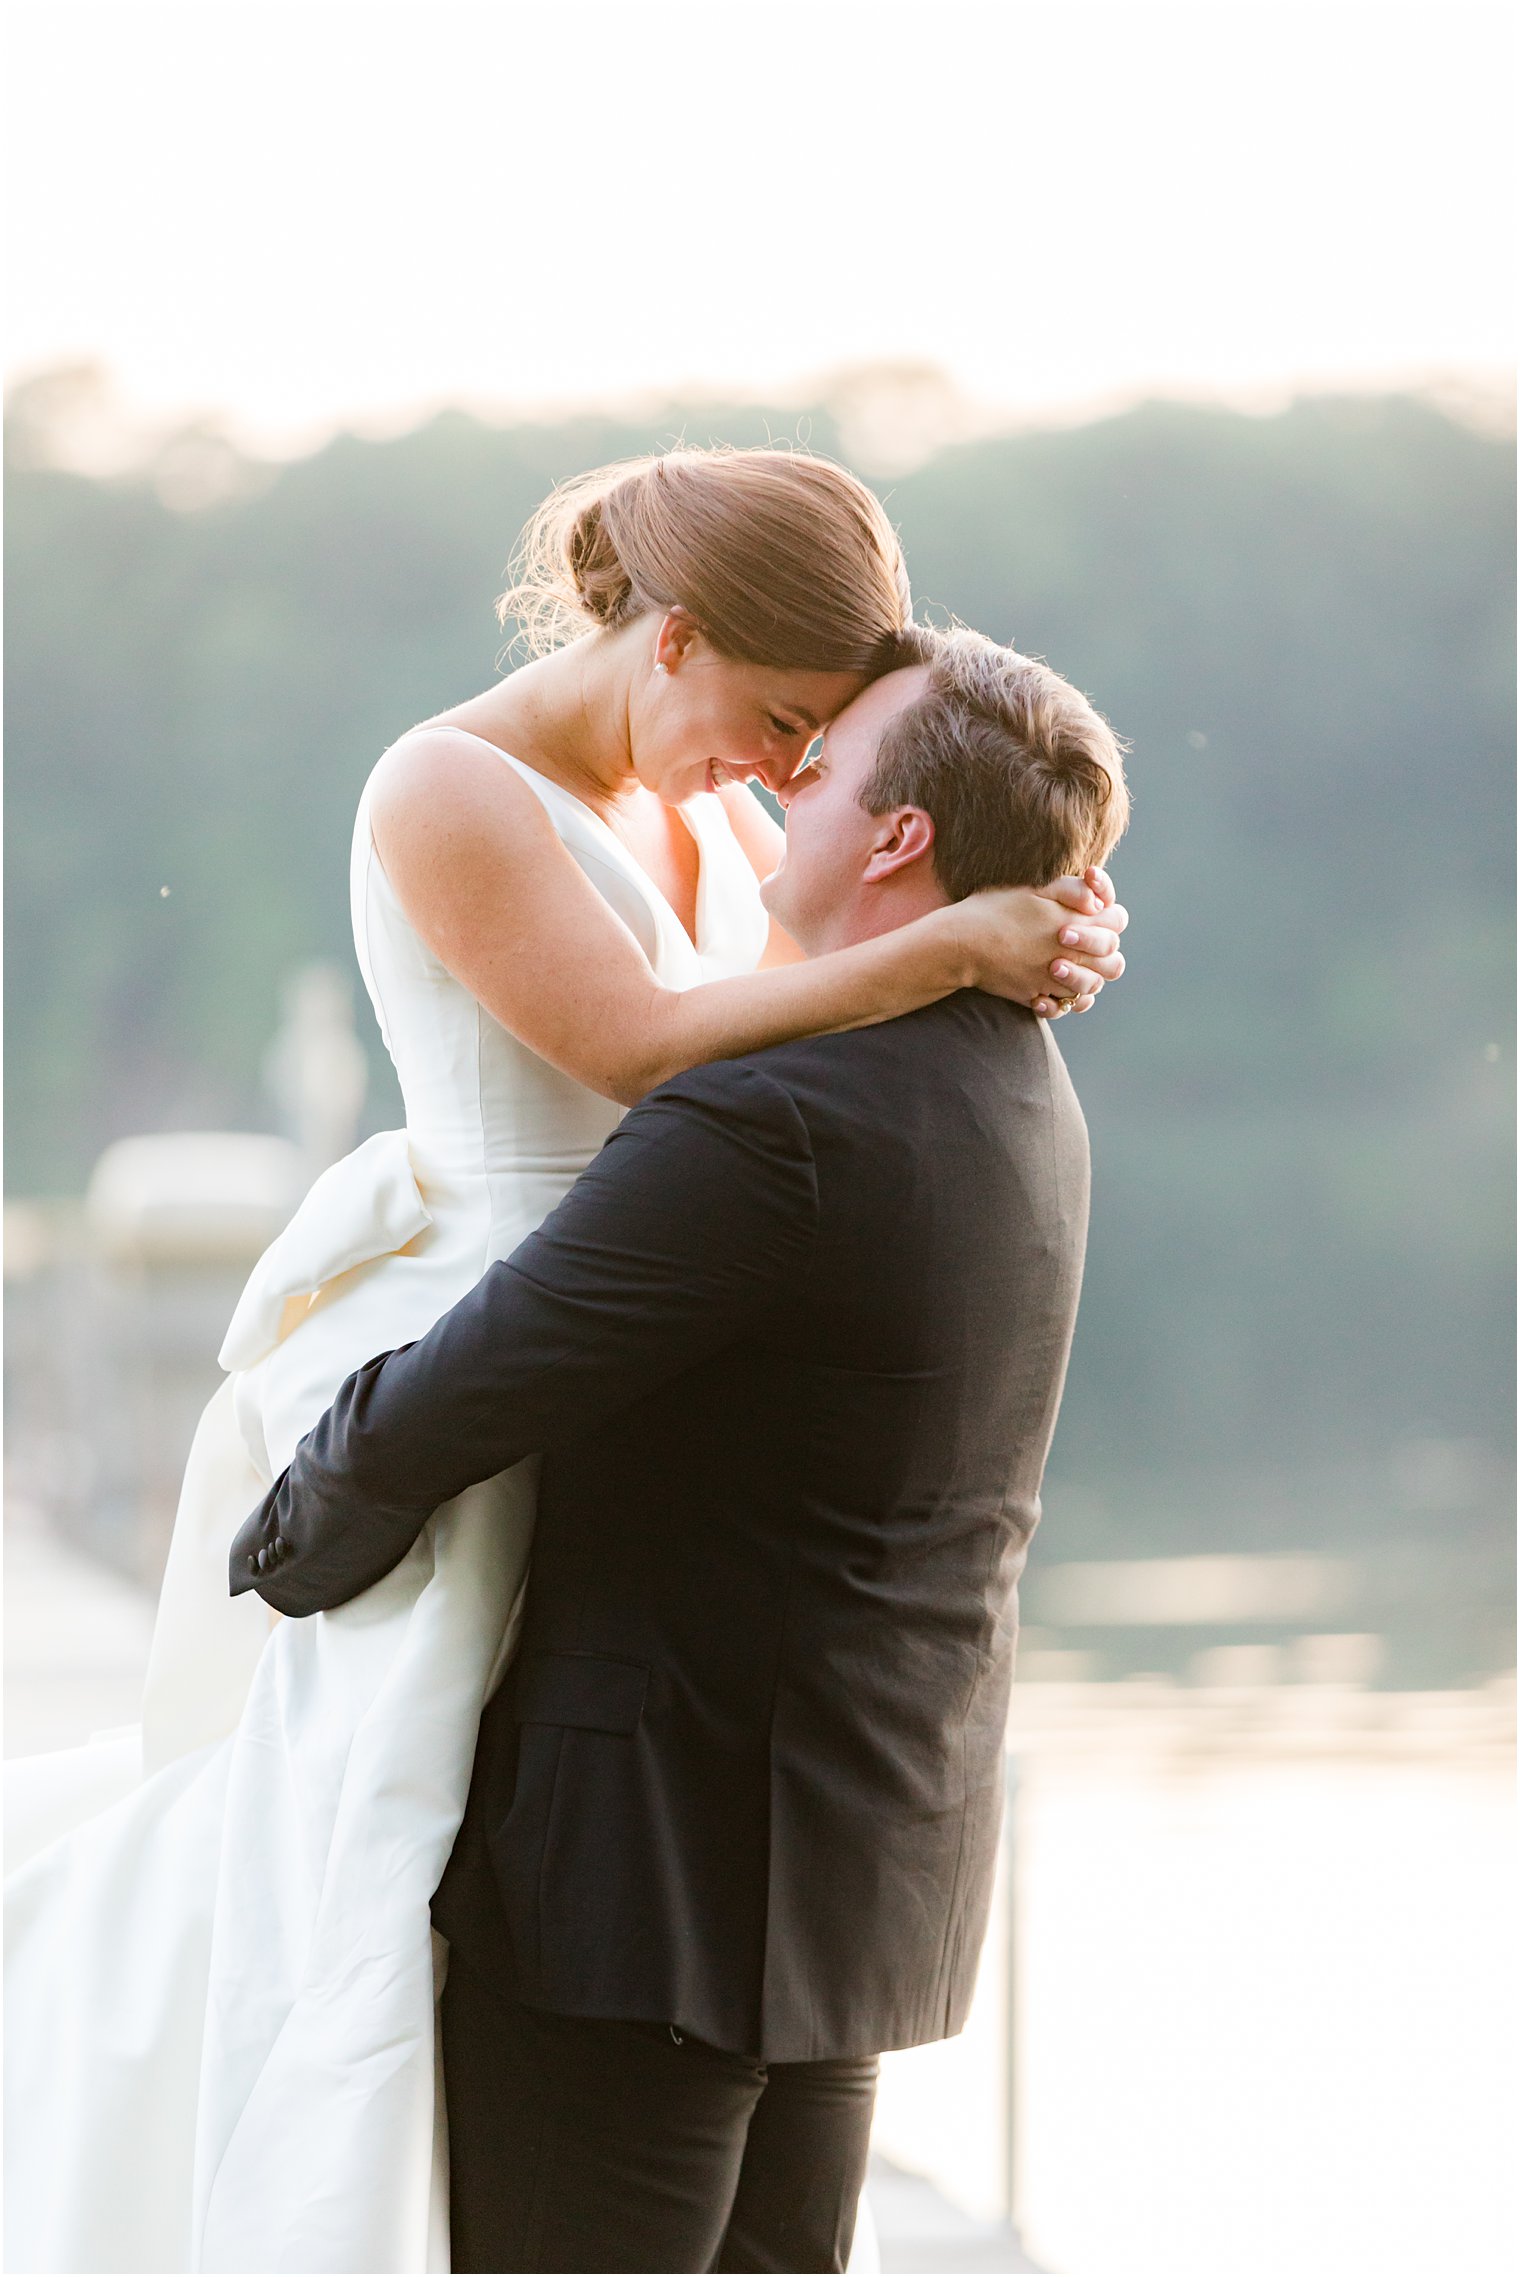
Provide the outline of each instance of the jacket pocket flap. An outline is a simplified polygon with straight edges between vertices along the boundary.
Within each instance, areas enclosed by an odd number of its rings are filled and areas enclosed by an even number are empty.
[[[638,1727],[650,1672],[646,1664],[578,1653],[538,1652],[527,1658],[518,1687],[515,1714],[519,1723],[539,1723],[628,1735]]]

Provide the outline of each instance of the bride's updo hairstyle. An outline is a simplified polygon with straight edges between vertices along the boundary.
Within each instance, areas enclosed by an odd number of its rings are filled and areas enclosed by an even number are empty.
[[[899,662],[911,619],[911,596],[899,541],[877,498],[840,465],[794,449],[684,448],[595,470],[558,487],[533,516],[512,565],[513,584],[498,603],[498,614],[531,653],[540,653],[591,629],[616,629],[649,612],[683,608],[718,652],[730,658],[774,667],[878,676]]]

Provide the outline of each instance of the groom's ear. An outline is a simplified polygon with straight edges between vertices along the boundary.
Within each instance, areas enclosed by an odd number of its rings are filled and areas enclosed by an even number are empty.
[[[891,809],[875,819],[876,827],[871,851],[862,875],[864,883],[884,882],[913,865],[932,860],[935,831],[932,819],[924,809],[909,806]]]

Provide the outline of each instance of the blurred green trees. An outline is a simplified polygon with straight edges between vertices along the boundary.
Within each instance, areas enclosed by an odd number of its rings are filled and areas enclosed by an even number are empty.
[[[1131,743],[1135,820],[1115,868],[1134,915],[1131,974],[1089,1019],[1059,1029],[1094,1130],[1095,1206],[1088,1286],[1059,1465],[1091,1479],[1347,1461],[1363,1466],[1362,1528],[1428,1523],[1381,1501],[1376,1460],[1401,1438],[1506,1447],[1511,1358],[1510,1243],[1513,448],[1408,399],[1306,401],[1270,419],[1155,404],[1086,428],[968,443],[882,488],[905,539],[920,601],[1044,655],[1088,690]],[[13,1193],[77,1190],[102,1144],[126,1131],[265,1119],[256,1077],[285,970],[315,953],[348,958],[347,854],[354,802],[373,759],[407,725],[488,682],[502,641],[491,607],[518,526],[555,477],[652,444],[798,433],[797,415],[687,407],[639,429],[602,420],[500,430],[452,413],[390,443],[346,439],[279,469],[211,463],[218,500],[187,510],[184,462],[105,481],[58,470],[22,421],[9,498],[8,1180]],[[1242,1540],[1295,1528],[1241,1506]],[[806,427],[815,448],[837,447],[821,412]],[[1093,1543],[1122,1540],[1094,1504]]]

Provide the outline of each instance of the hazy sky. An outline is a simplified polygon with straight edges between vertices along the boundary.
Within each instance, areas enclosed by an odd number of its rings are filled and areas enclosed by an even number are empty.
[[[149,410],[224,410],[247,434],[289,440],[344,418],[383,422],[444,399],[507,407],[695,384],[750,393],[789,389],[830,367],[885,358],[930,359],[983,402],[1027,412],[1088,403],[1148,387],[1193,391],[1505,367],[1513,359],[1506,9],[1454,6],[1088,5],[1076,0],[674,5],[354,0],[10,0],[10,371],[99,357]]]

